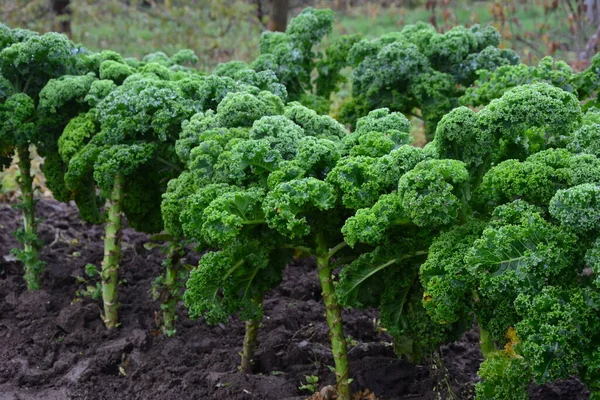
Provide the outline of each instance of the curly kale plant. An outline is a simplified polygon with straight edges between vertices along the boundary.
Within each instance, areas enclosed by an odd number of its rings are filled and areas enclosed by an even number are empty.
[[[476,25],[470,28],[459,26],[443,34],[437,33],[433,27],[427,24],[421,23],[414,25],[408,25],[399,32],[387,34],[373,40],[365,39],[353,45],[349,53],[348,62],[354,69],[352,76],[352,98],[344,104],[340,116],[346,122],[354,124],[358,118],[377,108],[384,107],[410,115],[416,115],[424,120],[428,137],[432,137],[439,121],[444,115],[458,105],[458,100],[463,93],[476,79],[476,71],[482,69],[493,70],[498,67],[506,65],[516,65],[519,61],[518,56],[512,51],[498,49],[499,33],[493,28]]]
[[[511,157],[534,158],[547,149],[567,144],[569,136],[581,122],[581,106],[573,95],[547,84],[537,84],[514,88],[477,113],[465,108],[457,108],[443,118],[438,125],[435,140],[422,150],[406,146],[397,148],[389,153],[373,151],[374,145],[363,148],[353,159],[341,160],[327,178],[342,176],[357,182],[359,187],[347,192],[341,184],[336,186],[346,192],[341,201],[358,211],[348,219],[342,229],[346,243],[361,250],[361,255],[342,270],[336,293],[343,305],[354,307],[379,307],[383,326],[394,336],[396,352],[417,360],[436,350],[439,345],[455,338],[471,325],[475,306],[486,301],[481,292],[477,301],[472,297],[480,274],[472,273],[463,257],[488,226],[490,208],[500,200],[486,198],[489,192],[510,196],[509,190],[484,190],[489,174]],[[354,141],[385,144],[386,149],[393,147],[389,141],[364,141],[358,128]],[[369,149],[375,158],[357,155]],[[387,168],[377,172],[366,172],[381,165]],[[482,319],[482,326],[488,330],[491,326]],[[500,177],[517,170],[508,168]],[[484,349],[492,351],[488,343],[484,343]],[[561,244],[572,243],[561,237]],[[532,188],[530,193],[538,194],[539,190]],[[489,332],[482,330],[483,340]],[[395,156],[393,163],[387,158]],[[503,315],[510,316],[505,309]]]
[[[338,89],[340,84],[347,80],[341,71],[347,64],[347,56],[353,44],[360,40],[359,35],[353,35],[341,36],[325,49],[324,54],[315,50],[325,36],[331,33],[335,14],[330,9],[315,9],[310,7],[305,9],[297,16],[291,20],[285,32],[264,32],[260,41],[260,55],[249,66],[259,72],[273,71],[279,82],[287,88],[290,101],[297,101],[321,114],[328,114],[330,106],[330,95]],[[216,74],[229,76],[233,76],[239,69],[246,69],[247,65],[241,62],[235,61],[217,67]]]
[[[199,92],[208,85],[200,74],[181,65],[194,60],[194,54],[185,49],[170,58],[157,55],[136,63],[122,58],[119,54],[109,51],[98,53],[85,52],[78,61],[78,70],[86,75],[66,75],[58,79],[50,80],[40,95],[40,109],[48,132],[59,132],[60,137],[47,141],[46,148],[53,150],[46,155],[46,176],[55,196],[62,201],[75,200],[83,219],[95,223],[113,221],[106,227],[114,230],[115,238],[109,234],[106,245],[115,249],[112,256],[104,260],[105,269],[102,273],[104,301],[112,305],[116,296],[114,268],[109,266],[118,262],[119,234],[120,211],[108,206],[106,214],[101,212],[105,199],[111,191],[110,186],[122,179],[123,183],[119,205],[132,227],[147,232],[158,232],[163,228],[160,213],[160,196],[166,189],[166,182],[180,170],[173,146],[180,130],[181,122],[195,112],[201,105]],[[158,279],[152,291],[162,303],[162,325],[164,333],[172,333],[177,301],[181,284],[173,277],[180,277],[181,242],[170,237],[165,240],[170,242],[164,276]],[[116,303],[107,314],[114,325]]]
[[[562,89],[568,92],[576,94],[576,87],[572,84],[575,74],[570,66],[566,63],[562,61],[556,61],[548,56],[541,59],[537,66],[530,66],[523,64],[501,66],[492,70],[485,68],[480,68],[477,72],[477,80],[466,90],[464,95],[459,100],[461,105],[476,106],[486,105],[494,99],[500,98],[505,92],[515,87],[522,85],[544,82]]]
[[[423,305],[432,319],[443,326],[464,323],[476,315],[482,337],[482,348],[485,358],[480,371],[483,381],[477,384],[477,398],[513,399],[527,397],[527,383],[532,379],[540,384],[577,375],[587,385],[594,399],[598,394],[597,375],[599,339],[598,332],[599,310],[595,258],[600,216],[598,205],[600,165],[594,143],[598,112],[592,108],[582,117],[581,108],[574,95],[545,83],[516,87],[478,113],[456,109],[441,120],[435,142],[439,146],[450,138],[465,140],[465,129],[483,139],[490,131],[505,132],[496,146],[485,146],[493,152],[473,159],[473,146],[448,147],[446,154],[477,166],[483,160],[491,160],[483,170],[475,167],[471,187],[470,216],[466,224],[451,227],[433,240],[427,260],[421,267],[421,280],[425,288]],[[511,99],[511,116],[487,121],[492,110],[505,112],[510,109],[498,106],[504,99]],[[514,93],[524,92],[537,110],[520,111]],[[469,124],[458,124],[468,116]]]
[[[44,140],[40,145],[40,149],[45,158],[43,168],[47,186],[51,189],[55,199],[66,202],[74,199],[78,206],[83,219],[90,222],[99,223],[101,219],[100,211],[101,199],[97,198],[91,174],[86,181],[78,181],[76,186],[65,183],[65,174],[70,160],[91,138],[97,129],[97,122],[93,119],[91,109],[117,85],[111,80],[99,79],[98,68],[88,64],[84,70],[77,71],[87,73],[76,75],[65,75],[59,78],[50,80],[40,93],[39,113],[42,126],[46,134]],[[89,63],[88,58],[96,58],[107,56],[111,58],[110,62],[116,63],[114,54],[109,52],[98,54],[92,53],[82,55],[82,62]]]
[[[179,172],[179,167],[174,145],[179,134],[181,123],[197,111],[197,103],[184,95],[181,81],[162,78],[181,78],[179,74],[168,70],[163,74],[159,64],[150,63],[143,67],[154,72],[131,73],[119,86],[111,79],[100,79],[93,82],[85,98],[93,106],[88,112],[80,114],[69,122],[59,141],[59,153],[68,164],[65,179],[67,188],[93,201],[79,203],[83,216],[96,217],[95,187],[99,188],[108,201],[104,219],[106,226],[104,258],[100,275],[102,279],[102,294],[104,305],[104,322],[109,329],[118,326],[118,280],[122,213],[126,215],[129,225],[138,230],[146,232],[160,232],[163,228],[160,210],[161,195],[166,189],[166,183]],[[122,75],[118,73],[103,78],[111,77],[118,82]],[[126,68],[113,66],[115,71]],[[100,72],[103,65],[108,61],[100,63]]]
[[[461,105],[474,106],[486,105],[494,99],[500,98],[507,90],[521,85],[544,82],[552,85],[574,94],[582,101],[587,101],[591,99],[585,107],[585,109],[592,107],[597,103],[597,99],[593,100],[600,86],[600,54],[592,59],[591,65],[585,70],[576,74],[569,65],[563,61],[556,61],[548,56],[541,59],[537,66],[528,66],[524,64],[506,65],[493,69],[483,67],[478,69],[477,78],[471,87],[467,88],[464,94],[459,100]]]
[[[186,124],[176,147],[179,154],[185,157],[187,168],[177,179],[170,182],[162,207],[166,228],[172,234],[181,234],[197,243],[202,249],[216,249],[206,254],[190,275],[185,296],[185,302],[192,316],[204,316],[209,322],[222,321],[235,312],[248,322],[242,356],[242,369],[249,372],[256,339],[256,331],[262,315],[262,300],[264,293],[281,282],[283,270],[295,254],[316,257],[331,338],[340,399],[349,399],[349,374],[345,340],[342,327],[341,310],[335,290],[333,271],[337,259],[343,256],[356,257],[357,253],[348,247],[343,240],[340,229],[354,208],[342,205],[344,193],[351,195],[362,188],[363,174],[380,175],[374,192],[384,192],[402,172],[395,161],[406,158],[419,162],[421,150],[408,146],[408,123],[403,115],[380,110],[361,121],[360,140],[350,139],[343,127],[328,116],[323,116],[297,103],[284,104],[280,99],[266,92],[255,94],[239,92],[227,94],[214,111],[197,114]],[[355,157],[364,161],[355,174],[347,175],[341,170],[352,166],[340,163],[346,153],[377,152],[388,155],[371,171],[368,161],[375,158],[361,155]]]
[[[206,77],[193,74],[177,78],[176,82],[187,99],[193,102],[195,112],[201,111],[188,120],[184,121],[183,131],[179,133],[175,152],[182,162],[189,160],[191,149],[198,145],[200,139],[195,133],[206,123],[213,123],[215,112],[221,113],[224,117],[230,119],[228,124],[243,125],[260,116],[282,110],[281,102],[288,95],[285,87],[279,83],[271,70],[258,73],[248,68],[236,75],[237,80],[223,76],[210,76]],[[182,229],[178,227],[180,210],[167,206],[163,211],[167,235],[158,235],[157,238],[170,242],[168,254],[165,264],[165,273],[154,282],[153,295],[162,302],[162,317],[163,331],[169,335],[175,333],[176,306],[181,297],[181,287],[187,271],[178,264],[182,251],[181,244],[185,242]],[[204,176],[195,181],[196,176],[187,175],[187,171],[179,175],[179,180],[186,184],[169,183],[169,192],[165,196],[175,196],[174,201],[179,197],[191,194],[198,185],[202,185],[207,181]],[[218,151],[215,143],[211,142],[211,151]],[[167,209],[176,214],[167,216]],[[172,192],[173,185],[177,185],[176,193]],[[161,187],[161,193],[166,191]],[[171,163],[178,164],[178,160]]]
[[[23,262],[25,271],[25,279],[29,290],[39,289],[45,264],[39,259],[40,242],[36,233],[35,206],[33,180],[31,175],[30,146],[35,144],[41,151],[50,134],[46,130],[39,109],[41,98],[40,92],[49,80],[76,70],[79,50],[63,35],[48,33],[41,36],[33,32],[19,29],[11,30],[0,23],[0,164],[3,168],[9,165],[12,155],[16,153],[19,159],[21,200],[21,205],[23,216],[23,229],[19,231],[17,237],[24,249],[13,251],[19,260]]]
[[[516,382],[493,383],[494,375],[507,376],[517,361],[527,368],[520,382],[527,382],[532,378],[540,384],[577,375],[588,386],[594,399],[598,394],[597,375],[599,314],[598,301],[599,292],[595,282],[596,272],[587,265],[592,261],[595,245],[596,229],[592,224],[598,211],[595,198],[600,189],[596,184],[586,183],[558,190],[549,202],[531,205],[522,200],[499,206],[494,212],[492,221],[467,252],[464,261],[467,267],[466,272],[475,278],[473,287],[479,297],[474,309],[480,324],[490,330],[492,341],[514,347],[514,354],[503,351],[510,362],[492,375],[487,365],[493,361],[486,359],[480,373],[484,381],[478,385],[482,388],[496,385],[496,390],[526,398],[526,387],[511,388]],[[515,347],[507,338],[511,329],[515,330]],[[510,394],[500,398],[513,398]]]

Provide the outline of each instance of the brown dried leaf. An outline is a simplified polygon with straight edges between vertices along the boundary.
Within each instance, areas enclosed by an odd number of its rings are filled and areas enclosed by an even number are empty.
[[[353,400],[377,400],[375,394],[368,389],[363,390],[365,391],[358,392],[353,395]]]

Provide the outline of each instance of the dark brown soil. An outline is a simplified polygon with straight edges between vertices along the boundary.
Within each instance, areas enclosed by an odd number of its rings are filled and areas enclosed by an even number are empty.
[[[328,367],[333,364],[314,263],[310,260],[295,263],[288,268],[283,284],[267,296],[265,302],[265,318],[259,334],[260,345],[253,376],[237,372],[243,334],[243,324],[234,318],[228,325],[207,326],[203,321],[190,321],[181,307],[176,337],[166,338],[156,334],[155,314],[159,307],[148,295],[152,280],[160,273],[163,255],[156,249],[148,252],[143,245],[149,237],[126,228],[124,234],[124,249],[121,266],[124,281],[121,290],[121,327],[110,333],[102,326],[99,303],[90,299],[75,299],[75,293],[79,285],[72,275],[83,275],[83,268],[88,263],[99,265],[102,257],[102,228],[80,222],[75,206],[44,200],[37,205],[38,214],[44,218],[39,225],[40,236],[45,242],[41,257],[48,263],[42,291],[28,294],[21,276],[21,266],[6,256],[16,244],[11,234],[20,224],[18,212],[9,205],[0,203],[0,400],[125,399],[185,400],[190,399],[305,399],[311,394],[298,389],[306,375],[318,375],[321,385],[333,383],[334,377]],[[476,331],[468,332],[461,341],[445,347],[442,352],[445,366],[449,372],[447,379],[429,364],[413,365],[396,358],[385,333],[378,332],[374,323],[377,315],[374,311],[346,311],[344,315],[346,332],[357,344],[349,350],[354,390],[370,389],[381,399],[432,399],[450,382],[459,398],[470,398],[481,356]],[[588,399],[587,390],[574,379],[549,386],[531,386],[533,399]],[[198,256],[190,253],[187,261],[196,263]]]

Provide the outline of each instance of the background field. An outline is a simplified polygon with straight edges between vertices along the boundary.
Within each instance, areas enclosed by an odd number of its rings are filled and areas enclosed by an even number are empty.
[[[256,56],[260,34],[265,28],[270,2],[265,0],[160,0],[153,1],[128,0],[70,0],[72,39],[94,50],[111,49],[128,56],[139,57],[159,49],[169,54],[181,48],[193,48],[201,58],[199,67],[207,69],[222,61],[233,59],[247,60]],[[445,31],[456,25],[477,23],[494,25],[502,32],[504,40],[502,46],[515,48],[526,62],[536,62],[540,56],[550,54],[574,63],[598,24],[586,16],[585,4],[595,0],[511,0],[507,1],[439,0],[369,1],[363,0],[290,0],[290,16],[294,16],[307,6],[334,8],[337,13],[333,36],[348,33],[360,33],[367,37],[376,36],[401,29],[404,25],[421,21],[433,23],[440,31]],[[41,32],[60,29],[60,23],[67,17],[58,17],[49,12],[49,0],[5,0],[0,11],[0,20],[12,27],[24,27]]]

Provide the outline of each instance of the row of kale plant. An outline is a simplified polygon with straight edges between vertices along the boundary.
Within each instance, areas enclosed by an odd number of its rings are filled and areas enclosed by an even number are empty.
[[[159,52],[135,61],[110,51],[92,52],[56,33],[41,34],[0,25],[0,160],[5,167],[18,154],[24,228],[16,234],[23,246],[14,253],[23,262],[28,290],[39,289],[44,268],[36,232],[34,189],[30,171],[30,146],[34,146],[44,158],[43,172],[56,200],[76,202],[83,220],[105,225],[104,259],[100,268],[89,264],[85,272],[101,279],[96,293],[103,299],[105,327],[117,329],[120,244],[123,214],[131,226],[169,244],[164,272],[155,282],[153,292],[161,302],[163,333],[175,335],[177,303],[183,299],[191,317],[204,317],[209,324],[224,321],[234,314],[247,322],[240,369],[251,373],[265,294],[281,282],[283,271],[294,257],[315,257],[331,339],[339,400],[351,399],[349,366],[342,320],[342,307],[376,307],[398,354],[418,362],[478,323],[484,360],[475,390],[479,399],[526,399],[528,382],[542,383],[575,375],[588,385],[593,398],[600,398],[600,164],[600,112],[596,94],[600,84],[600,55],[585,70],[576,74],[567,64],[546,57],[536,66],[521,65],[514,51],[498,49],[499,35],[492,27],[457,27],[441,35],[427,24],[407,25],[401,31],[372,40],[342,35],[325,48],[321,40],[332,31],[333,12],[306,8],[283,33],[264,32],[259,55],[251,64],[231,60],[208,75],[190,68],[197,56],[188,49],[169,57]],[[338,117],[352,132],[329,115],[332,96],[345,82],[350,67],[352,94],[342,105]],[[423,119],[429,143],[423,148],[412,146],[408,117]],[[180,261],[188,243],[205,254],[189,274]]]

